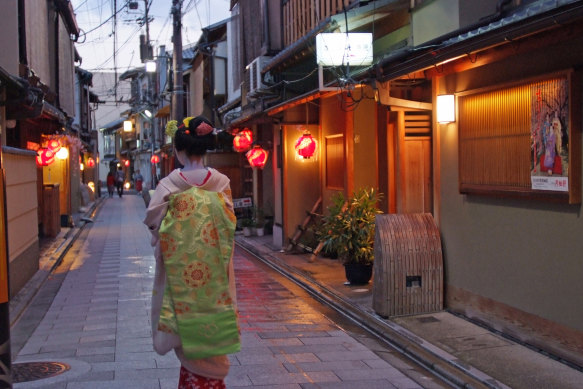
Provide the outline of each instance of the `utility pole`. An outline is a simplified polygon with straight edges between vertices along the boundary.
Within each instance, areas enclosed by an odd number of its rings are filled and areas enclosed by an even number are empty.
[[[183,81],[182,70],[182,38],[181,31],[182,27],[181,16],[181,12],[182,0],[173,0],[172,10],[173,18],[173,73],[172,110],[171,119],[181,121],[184,116],[183,107],[184,92],[182,86]]]

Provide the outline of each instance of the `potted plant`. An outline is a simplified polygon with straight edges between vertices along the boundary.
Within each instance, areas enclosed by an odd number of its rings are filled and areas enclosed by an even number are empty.
[[[323,227],[324,249],[337,252],[345,267],[347,280],[352,284],[367,284],[372,276],[372,268],[374,257],[375,215],[382,212],[376,207],[381,195],[373,188],[361,188],[353,194],[351,198],[345,200],[342,192],[332,198],[333,202],[329,208],[330,214],[323,218]]]
[[[254,222],[256,230],[256,235],[259,236],[264,236],[265,232],[265,218],[263,209],[259,207],[255,207],[253,211],[254,215]]]
[[[252,228],[253,228],[255,224],[254,225],[253,219],[249,218],[244,218],[242,219],[241,220],[241,226],[243,230],[243,235],[247,237],[252,235]]]

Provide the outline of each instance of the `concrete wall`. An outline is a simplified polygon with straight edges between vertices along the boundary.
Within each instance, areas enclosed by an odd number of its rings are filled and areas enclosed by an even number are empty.
[[[2,47],[2,54],[0,57],[0,66],[13,75],[18,75],[18,64],[19,54],[18,39],[15,38],[18,36],[18,2],[13,0],[0,0],[0,8],[2,11],[2,21],[0,24],[0,47]]]
[[[442,126],[440,131],[441,157],[440,164],[441,186],[441,217],[440,228],[443,240],[448,297],[447,302],[450,307],[484,317],[490,316],[492,306],[479,305],[471,299],[478,296],[482,302],[493,301],[498,304],[577,331],[583,331],[583,318],[579,296],[583,296],[583,267],[581,263],[583,224],[580,205],[570,205],[537,200],[501,198],[473,195],[461,195],[458,190],[458,139],[456,125]],[[440,81],[440,93],[465,91],[546,74],[583,64],[583,52],[572,47],[583,47],[583,37],[533,51],[525,55],[513,55],[508,59],[448,76]],[[551,58],[562,58],[551,62]]]
[[[493,14],[496,10],[497,0],[466,1],[462,0],[437,0],[426,2],[412,12],[413,42],[415,46],[422,44],[437,37],[467,26],[477,22],[482,18]]]

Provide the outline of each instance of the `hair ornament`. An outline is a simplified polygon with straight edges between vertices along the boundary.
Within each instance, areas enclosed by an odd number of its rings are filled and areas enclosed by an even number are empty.
[[[174,138],[175,134],[178,129],[177,122],[176,120],[172,120],[168,122],[165,129],[165,134],[172,138]]]
[[[203,122],[200,123],[196,129],[196,134],[199,136],[203,136],[211,133],[214,131],[213,127],[209,124],[203,121]]]
[[[187,129],[183,132],[185,132],[185,134],[190,134],[190,130]]]
[[[190,121],[195,118],[193,117],[187,117],[183,119],[183,123],[186,128],[190,127],[189,126]]]

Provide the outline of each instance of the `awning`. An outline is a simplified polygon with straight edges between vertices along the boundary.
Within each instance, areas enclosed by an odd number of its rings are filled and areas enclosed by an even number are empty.
[[[105,135],[110,135],[123,127],[123,122],[127,119],[125,118],[121,118],[110,122],[99,128],[99,131],[103,133]]]
[[[166,105],[156,111],[155,117],[159,118],[160,117],[166,117],[170,115],[170,105]]]

